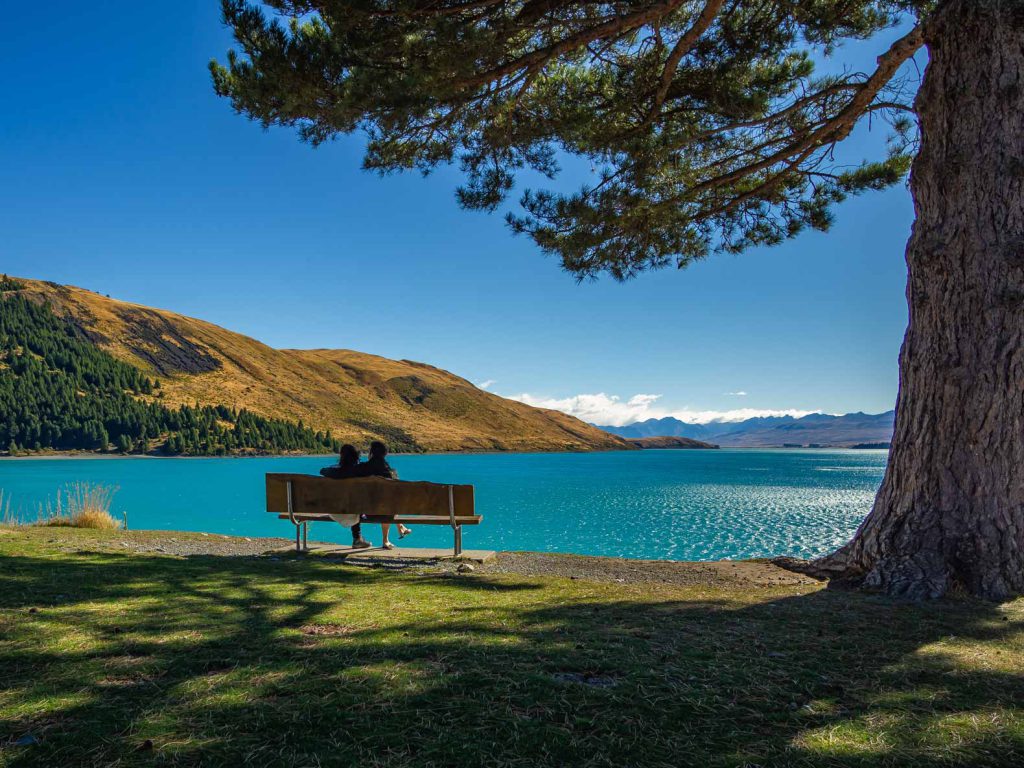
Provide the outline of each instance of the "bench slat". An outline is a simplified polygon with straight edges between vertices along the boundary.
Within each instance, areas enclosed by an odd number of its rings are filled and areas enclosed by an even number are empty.
[[[366,515],[360,522],[365,523],[401,523],[411,525],[450,525],[450,516],[430,516],[426,515],[412,516],[400,514],[395,516],[379,515]],[[334,522],[330,516],[314,514],[295,514],[296,520],[303,522]],[[455,521],[457,525],[476,525],[481,523],[483,516],[475,515],[473,516],[456,516]],[[278,514],[279,519],[286,520],[290,519],[287,514]]]

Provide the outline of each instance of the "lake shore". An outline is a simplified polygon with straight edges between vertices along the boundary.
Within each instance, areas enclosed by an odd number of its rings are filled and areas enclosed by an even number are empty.
[[[782,451],[786,452],[809,451],[848,451],[862,453],[873,451],[888,451],[888,448],[865,448],[846,446],[789,447],[785,446],[719,446],[712,448],[630,448],[594,451],[438,451],[411,453],[391,452],[390,456],[437,456],[524,455],[546,455],[620,453],[667,451],[705,452],[725,450],[730,451]],[[144,460],[163,459],[186,460],[211,459],[263,459],[288,458],[333,458],[335,453],[311,454],[257,454],[214,456],[181,456],[84,452],[55,452],[10,456],[0,454],[0,461],[66,460],[70,459],[109,460],[140,459]]]
[[[522,551],[502,551],[494,560],[473,566],[476,571],[483,573],[554,577],[625,584],[671,584],[679,586],[756,587],[813,585],[819,582],[802,575],[782,569],[765,560],[726,560],[697,562],[631,559],[614,557]],[[78,551],[84,541],[97,546],[99,551],[180,557],[272,558],[295,557],[294,540],[289,538],[236,536],[201,532],[142,530],[104,532],[59,528],[18,526],[0,529],[0,534],[45,538],[47,543],[63,551]],[[352,567],[380,566],[395,569],[427,570],[440,573],[457,571],[459,563],[448,560],[373,560],[373,550],[367,550],[358,563],[347,563],[345,558],[310,552],[309,557]],[[328,546],[330,542],[309,542]]]

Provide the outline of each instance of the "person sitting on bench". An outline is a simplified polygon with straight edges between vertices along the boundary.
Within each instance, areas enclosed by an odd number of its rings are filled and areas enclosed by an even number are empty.
[[[345,479],[367,476],[361,473],[361,466],[359,462],[360,455],[358,450],[350,444],[345,444],[340,447],[338,464],[321,469],[320,474],[325,477],[333,479]],[[371,544],[361,536],[361,523],[357,520],[351,529],[353,539],[352,548],[357,549],[370,548]]]
[[[379,477],[398,480],[398,475],[386,460],[388,449],[382,441],[374,441],[370,444],[368,460],[358,466],[357,471],[361,477]],[[382,523],[382,547],[386,549],[393,549],[395,545],[391,543],[389,539],[390,523]],[[410,529],[399,522],[398,527],[400,539],[412,533]]]

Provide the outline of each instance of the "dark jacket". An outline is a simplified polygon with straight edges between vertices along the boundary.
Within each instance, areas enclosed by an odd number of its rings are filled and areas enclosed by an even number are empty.
[[[327,478],[336,479],[346,479],[366,476],[360,473],[360,465],[348,466],[344,467],[336,464],[331,466],[325,467],[320,470],[320,475]]]
[[[357,469],[359,477],[381,477],[391,479],[398,479],[398,475],[383,457],[374,457],[358,465]]]

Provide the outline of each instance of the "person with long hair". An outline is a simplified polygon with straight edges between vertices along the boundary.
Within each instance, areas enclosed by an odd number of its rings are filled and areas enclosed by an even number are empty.
[[[398,479],[397,473],[386,460],[388,449],[382,441],[372,441],[369,449],[368,460],[358,466],[358,471],[362,477],[381,477],[389,479]],[[386,549],[392,549],[396,546],[389,541],[390,523],[382,523],[382,547]],[[399,522],[398,527],[400,539],[407,536],[413,531]]]
[[[320,474],[325,477],[333,479],[347,479],[366,476],[360,471],[360,453],[352,444],[345,444],[340,447],[338,463],[321,469]],[[355,524],[351,528],[353,542],[352,549],[364,549],[373,546],[361,536],[361,524],[357,518]]]

